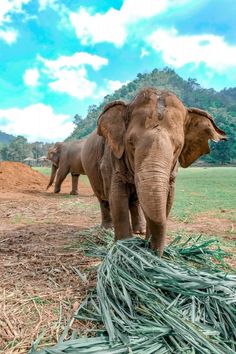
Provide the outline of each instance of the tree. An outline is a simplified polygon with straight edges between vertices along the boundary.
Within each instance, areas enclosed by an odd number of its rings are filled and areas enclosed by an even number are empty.
[[[45,155],[44,147],[44,143],[42,142],[37,142],[37,141],[33,143],[29,146],[31,149],[32,155],[34,159],[36,159],[40,157]]]
[[[8,160],[8,157],[9,149],[8,145],[5,144],[1,147],[0,152],[0,160],[4,160],[2,161]]]
[[[82,122],[83,121],[82,116],[81,116],[78,114],[76,114],[73,119],[73,123],[77,126],[80,126]]]
[[[26,158],[30,156],[32,156],[31,150],[29,144],[27,143],[27,139],[22,136],[17,136],[9,145],[8,150],[8,154],[7,159],[11,161],[19,161],[21,162]]]
[[[196,79],[192,78],[188,78],[188,79],[187,81],[191,88],[191,89],[195,90],[200,88],[200,84],[198,83]]]

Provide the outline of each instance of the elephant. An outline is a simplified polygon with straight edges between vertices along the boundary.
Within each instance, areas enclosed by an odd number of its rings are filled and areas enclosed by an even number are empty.
[[[108,221],[112,218],[114,224],[115,240],[132,237],[132,231],[129,216],[129,208],[133,201],[138,200],[145,216],[147,225],[146,230],[146,238],[150,238],[150,247],[162,256],[166,240],[166,223],[174,200],[175,184],[178,168],[178,162],[185,169],[201,156],[210,152],[208,141],[212,140],[216,142],[227,139],[225,132],[217,127],[211,115],[202,109],[185,107],[181,100],[173,92],[152,88],[145,88],[140,91],[130,103],[117,100],[106,105],[98,118],[97,129],[87,140],[82,151],[82,162],[85,172],[89,179],[94,192],[100,202],[103,219]]]
[[[56,180],[54,189],[54,193],[59,193],[61,189],[61,185],[64,180],[69,173],[71,173],[72,179],[72,189],[70,193],[72,195],[78,195],[78,181],[80,174],[85,174],[84,171],[81,160],[81,152],[85,142],[85,140],[77,140],[79,141],[65,142],[59,142],[55,143],[53,147],[49,148],[47,158],[52,161],[52,166],[50,180],[47,189],[53,184],[56,175]]]

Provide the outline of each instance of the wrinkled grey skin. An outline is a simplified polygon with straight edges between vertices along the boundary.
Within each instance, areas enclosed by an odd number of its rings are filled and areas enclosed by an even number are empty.
[[[104,220],[109,222],[111,213],[115,231],[115,240],[133,236],[129,216],[129,209],[131,204],[138,199],[145,216],[147,224],[146,237],[151,237],[151,247],[158,250],[162,256],[166,238],[166,222],[173,203],[178,163],[183,167],[187,167],[202,155],[210,152],[208,141],[212,140],[216,142],[227,139],[225,133],[216,126],[211,116],[205,111],[195,108],[186,108],[174,93],[148,88],[140,91],[129,105],[121,101],[115,101],[105,106],[98,120],[98,129],[88,139],[82,152],[82,161],[86,175],[88,176],[95,194],[99,199]]]
[[[53,184],[56,175],[56,180],[54,189],[54,193],[59,193],[61,189],[61,185],[68,174],[71,173],[72,179],[72,189],[70,193],[72,195],[78,195],[78,181],[80,174],[85,174],[84,171],[81,160],[81,154],[83,146],[84,146],[85,140],[78,140],[80,141],[64,142],[57,142],[53,147],[49,148],[47,158],[52,161],[52,166],[50,180],[47,189]]]

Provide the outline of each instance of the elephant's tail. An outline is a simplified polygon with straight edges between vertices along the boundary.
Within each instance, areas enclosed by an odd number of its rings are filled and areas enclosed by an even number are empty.
[[[52,163],[51,173],[50,180],[47,186],[46,190],[48,190],[51,185],[53,184],[57,170],[58,167],[53,164]]]

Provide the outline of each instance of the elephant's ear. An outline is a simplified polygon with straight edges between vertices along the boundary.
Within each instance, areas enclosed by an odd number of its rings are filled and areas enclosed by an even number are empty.
[[[103,110],[98,119],[98,127],[97,131],[99,135],[104,137],[107,141],[115,156],[119,159],[121,158],[124,152],[125,147],[124,146],[124,136],[126,129],[127,105],[122,101],[115,101],[106,105]]]
[[[187,122],[185,128],[185,139],[184,146],[180,155],[179,160],[181,166],[186,167],[190,166],[193,162],[201,156],[210,152],[210,149],[208,143],[209,140],[212,140],[216,142],[223,140],[228,140],[225,132],[217,127],[209,113],[203,110],[196,108],[187,108]]]
[[[51,160],[57,167],[59,160],[61,151],[63,144],[62,142],[56,142],[53,147],[49,148],[48,153],[48,159]]]

